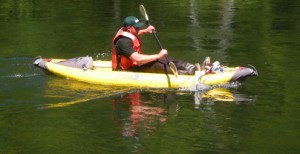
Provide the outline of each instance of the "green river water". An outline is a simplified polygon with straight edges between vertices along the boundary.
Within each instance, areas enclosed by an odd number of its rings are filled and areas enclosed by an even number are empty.
[[[0,149],[0,153],[39,153],[151,153],[166,154],[205,153],[300,153],[300,105],[299,88],[300,16],[300,1],[296,0],[157,0],[150,1],[91,0],[0,0]],[[205,56],[210,56],[212,61],[219,60],[223,65],[234,66],[251,64],[258,69],[259,76],[249,78],[244,85],[228,88],[227,95],[215,96],[208,96],[208,91],[190,92],[180,92],[163,89],[139,89],[127,87],[116,87],[93,85],[46,74],[31,64],[36,56],[55,58],[70,58],[89,55],[96,59],[110,60],[111,40],[121,25],[124,17],[131,15],[141,18],[138,6],[143,3],[152,22],[156,28],[159,39],[172,57],[189,61],[193,63],[202,62]],[[142,36],[144,53],[156,53],[160,50],[152,35]],[[201,96],[201,101],[196,97]]]

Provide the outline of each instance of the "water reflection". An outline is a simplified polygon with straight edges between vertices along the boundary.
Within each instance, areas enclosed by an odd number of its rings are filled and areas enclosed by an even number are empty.
[[[175,100],[178,95],[186,94],[192,97],[191,93],[194,93],[194,101],[195,107],[197,110],[203,101],[207,104],[212,104],[216,102],[233,102],[237,103],[247,102],[251,102],[255,100],[256,96],[251,95],[247,94],[241,94],[237,92],[233,92],[230,88],[238,88],[238,86],[234,86],[212,87],[208,88],[198,91],[180,91],[172,91],[164,89],[138,89],[131,87],[120,87],[102,86],[68,80],[68,84],[65,83],[67,79],[53,77],[55,78],[48,80],[46,87],[44,92],[46,97],[56,99],[60,102],[50,103],[42,106],[41,108],[54,108],[65,107],[98,99],[103,98],[107,98],[112,97],[113,110],[115,110],[118,105],[126,103],[131,105],[130,110],[132,113],[131,119],[134,121],[143,121],[144,118],[150,118],[149,115],[155,115],[159,117],[157,120],[162,122],[166,121],[166,117],[159,115],[166,113],[165,109],[157,107],[156,105],[166,104]],[[178,115],[178,104],[169,104],[169,114],[174,115]],[[144,102],[141,98],[142,93],[147,95],[147,97]]]
[[[137,91],[133,93],[120,96],[112,99],[112,106],[114,121],[121,129],[121,134],[124,136],[129,136],[138,138],[140,133],[144,134],[148,134],[154,131],[157,126],[167,121],[167,111],[164,107],[160,107],[157,103],[161,103],[159,102],[164,100],[158,100],[151,97],[151,95],[147,95],[151,98],[144,99],[141,93]],[[163,99],[164,94],[156,94],[156,96],[160,95]],[[126,114],[128,116],[123,116]],[[160,102],[163,103],[165,102]]]
[[[184,92],[172,91],[164,89],[138,89],[130,87],[117,87],[93,85],[76,81],[68,80],[66,85],[66,79],[54,77],[53,79],[49,79],[44,92],[46,97],[52,99],[52,103],[45,104],[40,107],[42,109],[49,109],[65,107],[103,98],[111,98],[111,103],[113,116],[113,120],[121,129],[121,134],[127,136],[138,137],[141,132],[147,134],[154,131],[157,126],[167,121],[168,116],[177,116],[180,108],[180,104],[176,99],[180,95],[189,95],[191,100],[194,96],[194,105],[195,109],[200,109],[203,107],[210,106],[217,102],[232,102],[237,104],[246,103],[250,103],[256,100],[256,95],[242,94],[235,90],[230,90],[230,88],[218,87],[214,87],[210,89],[200,90],[202,91]]]
[[[112,88],[111,86],[102,86],[89,84],[76,81],[68,80],[61,78],[54,77],[53,79],[48,80],[44,93],[45,93],[45,97],[52,98],[55,100],[59,100],[58,102],[52,103],[47,104],[42,106],[42,108],[54,108],[65,107],[76,104],[83,103],[93,100],[110,97],[116,95],[124,94],[129,93],[135,89],[133,88],[129,87],[116,87]]]
[[[216,103],[224,103],[247,104],[251,103],[257,99],[255,95],[242,94],[235,90],[231,90],[226,88],[214,88],[209,90],[203,91],[194,92],[194,97],[191,93],[174,91],[158,90],[138,90],[134,92],[130,93],[122,94],[118,96],[113,97],[112,101],[113,119],[114,123],[118,126],[120,133],[121,134],[126,137],[133,137],[138,144],[140,136],[147,136],[154,132],[159,127],[168,121],[169,118],[178,116],[181,111],[181,107],[186,105],[190,106],[193,100],[195,109],[206,109],[213,110],[212,106]],[[182,101],[178,100],[179,96],[189,97],[189,99],[184,99],[182,103]],[[190,99],[191,101],[185,101]]]
[[[129,143],[125,144],[133,151],[141,151],[143,139],[158,132],[160,128],[173,122],[173,120],[183,118],[185,111],[194,112],[193,108],[204,111],[204,113],[209,113],[208,110],[214,114],[209,116],[209,120],[214,116],[216,111],[214,107],[214,103],[231,102],[237,103],[248,102],[255,100],[255,97],[237,93],[239,92],[225,88],[216,88],[195,92],[181,92],[162,89],[137,89],[122,87],[116,87],[95,85],[69,80],[62,78],[58,78],[54,76],[48,76],[49,79],[44,89],[44,96],[51,100],[48,103],[43,105],[42,108],[54,111],[59,108],[65,108],[59,111],[67,111],[77,109],[80,103],[96,102],[97,109],[94,108],[96,113],[106,115],[97,122],[99,125],[103,125],[103,121],[108,124],[111,124],[109,129],[113,130],[114,134],[121,137]],[[86,105],[89,113],[92,105],[90,103]],[[102,127],[97,126],[95,129],[102,131]],[[91,114],[86,117],[90,118]],[[80,112],[83,109],[79,108]]]
[[[157,125],[161,124],[167,121],[167,116],[172,114],[176,115],[176,105],[168,105],[169,110],[166,109],[167,101],[174,99],[175,93],[164,90],[137,89],[130,87],[131,88],[123,87],[117,87],[94,85],[79,82],[70,80],[66,81],[66,79],[54,77],[48,81],[43,95],[52,101],[39,107],[42,109],[52,109],[66,107],[95,100],[99,100],[102,98],[111,98],[111,103],[114,122],[122,129],[121,134],[125,136],[131,136],[138,137],[138,133],[149,133],[155,130]]]
[[[213,89],[206,91],[196,92],[194,93],[195,109],[199,109],[200,108],[201,102],[205,102],[208,104],[213,104],[216,102],[235,102],[236,104],[245,103],[250,103],[256,100],[256,96],[254,95],[250,95],[235,93],[231,92],[229,89],[223,88],[213,88]]]
[[[212,49],[218,57],[226,58],[227,54],[225,50],[229,47],[230,43],[230,39],[232,34],[232,29],[231,24],[233,23],[235,2],[234,0],[224,1],[221,0],[218,4],[215,9],[211,10],[207,10],[207,8],[200,9],[204,6],[205,8],[206,4],[205,3],[199,4],[201,2],[194,0],[189,0],[189,9],[190,27],[191,25],[190,31],[191,37],[193,41],[193,48],[197,51],[209,50],[209,53]],[[214,16],[211,16],[207,19],[206,14],[211,14]],[[203,31],[204,28],[207,31]],[[215,48],[216,44],[218,48]]]

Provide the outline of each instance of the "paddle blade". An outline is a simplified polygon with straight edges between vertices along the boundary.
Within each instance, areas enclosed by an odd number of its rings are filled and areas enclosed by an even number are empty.
[[[172,72],[175,76],[177,79],[178,73],[178,71],[176,65],[172,62],[170,60],[169,65]]]
[[[140,12],[145,20],[148,21],[149,21],[149,19],[145,9],[143,5],[140,5],[139,8]]]

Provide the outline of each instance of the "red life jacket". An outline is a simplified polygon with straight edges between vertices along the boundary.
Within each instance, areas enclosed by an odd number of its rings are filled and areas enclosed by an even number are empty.
[[[115,37],[113,38],[112,47],[112,69],[114,70],[118,69],[118,63],[120,63],[121,67],[121,69],[125,70],[133,66],[137,66],[137,63],[122,55],[120,55],[119,54],[120,58],[118,62],[118,56],[115,48],[115,44],[120,37],[122,36],[131,39],[133,43],[133,49],[137,52],[141,54],[141,44],[139,38],[130,33],[125,31],[121,28],[117,33]]]

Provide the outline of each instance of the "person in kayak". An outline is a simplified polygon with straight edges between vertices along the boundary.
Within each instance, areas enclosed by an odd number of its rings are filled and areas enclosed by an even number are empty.
[[[140,29],[144,24],[139,21],[139,19],[133,16],[129,16],[124,19],[122,26],[114,37],[112,43],[112,70],[126,70],[138,72],[161,73],[165,73],[172,74],[172,72],[168,66],[169,61],[165,57],[169,52],[165,49],[160,50],[159,53],[155,54],[147,55],[142,53],[141,49],[142,45],[139,36],[146,34],[151,34],[155,30],[155,26],[149,26],[144,29]],[[197,69],[196,65],[180,60],[172,58],[167,58],[174,63],[177,68],[179,74],[184,74],[193,75]]]

